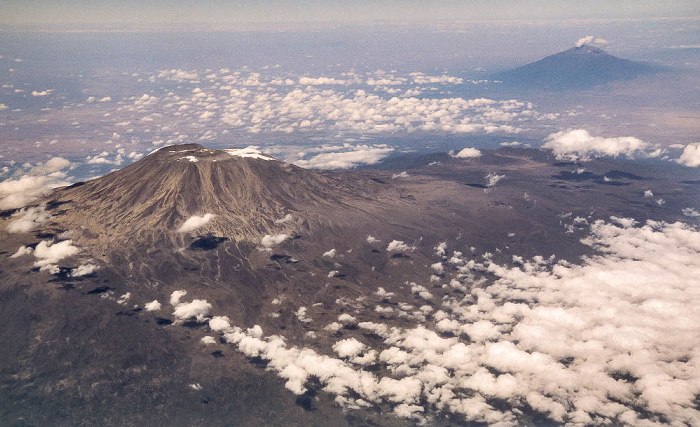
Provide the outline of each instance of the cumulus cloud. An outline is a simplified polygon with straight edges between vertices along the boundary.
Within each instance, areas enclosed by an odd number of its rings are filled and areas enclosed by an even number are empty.
[[[682,211],[683,215],[690,217],[700,217],[700,212],[699,212],[693,208],[689,208],[683,208]]]
[[[523,144],[517,141],[512,141],[510,142],[502,142],[499,144],[500,146],[514,148],[523,146],[525,147],[529,147],[529,144]]]
[[[57,273],[59,268],[55,265],[61,260],[73,256],[80,252],[80,249],[72,244],[72,240],[67,240],[56,243],[44,240],[37,245],[34,251],[34,256],[39,259],[34,264],[35,267],[40,267],[40,270],[48,270],[52,273]]]
[[[60,171],[70,166],[71,162],[66,159],[59,157],[55,157],[44,163],[40,163],[31,168],[27,174],[17,179],[11,179],[0,182],[0,210],[14,209],[23,207],[39,198],[48,194],[56,187],[68,184],[63,180],[66,174]]]
[[[492,187],[494,186],[500,181],[506,177],[505,175],[498,175],[497,173],[493,172],[486,175],[485,178],[487,181],[486,187]]]
[[[45,163],[40,163],[31,169],[29,173],[31,175],[37,175],[48,174],[60,171],[71,166],[71,162],[65,158],[59,157],[54,157]]]
[[[420,73],[411,73],[413,78],[413,82],[420,85],[431,84],[459,84],[463,83],[463,79],[458,77],[450,76],[446,75],[438,76],[433,76],[427,75]]]
[[[318,154],[308,159],[298,159],[293,163],[301,167],[316,169],[342,169],[353,168],[365,164],[376,164],[390,154],[395,149],[384,145],[347,145],[337,147],[338,151]]]
[[[679,164],[690,167],[696,167],[700,166],[700,143],[693,143],[685,146],[684,150],[680,157],[676,160]]]
[[[187,291],[185,290],[175,290],[171,295],[169,302],[172,306],[176,306],[180,304],[180,300],[186,295],[187,295]]]
[[[7,231],[11,233],[25,233],[31,231],[47,222],[51,217],[50,213],[46,212],[44,206],[38,206],[40,207],[35,207],[24,209],[13,215],[16,219],[10,222],[7,226]]]
[[[231,328],[230,319],[226,316],[214,316],[209,321],[209,326],[212,331],[227,331]]]
[[[481,151],[475,148],[469,147],[463,149],[456,153],[450,152],[451,156],[457,158],[474,158],[479,157],[482,155]]]
[[[21,256],[27,255],[32,253],[33,249],[31,247],[27,247],[23,245],[12,255],[11,254],[10,258],[17,258]]]
[[[4,210],[20,208],[48,194],[56,187],[67,184],[66,182],[62,181],[64,175],[55,173],[43,176],[34,176],[26,175],[18,179],[11,180],[7,180],[0,182],[0,210]]]
[[[186,320],[194,318],[199,322],[203,322],[211,309],[212,305],[205,300],[195,299],[188,303],[178,303],[175,307],[173,314],[174,317],[179,320]]]
[[[131,294],[132,293],[128,292],[122,295],[117,299],[117,303],[121,305],[126,305],[126,303],[130,300],[131,296]]]
[[[156,311],[160,310],[162,306],[160,302],[158,300],[154,300],[144,305],[145,310],[149,312]]]
[[[416,250],[415,246],[412,246],[407,244],[402,241],[397,240],[393,240],[388,244],[387,249],[388,252],[410,252]]]
[[[594,36],[585,36],[576,41],[575,46],[577,48],[587,44],[589,44],[593,42],[595,38]]]
[[[322,257],[326,257],[333,258],[336,256],[336,249],[334,248],[323,253]]]
[[[341,357],[351,357],[356,356],[365,351],[366,345],[354,338],[349,338],[337,342],[332,346],[333,350]]]
[[[558,160],[579,161],[585,161],[595,157],[608,156],[616,157],[623,155],[630,157],[637,155],[653,156],[658,154],[658,152],[645,152],[649,149],[652,148],[650,144],[634,137],[615,137],[609,138],[592,136],[588,131],[581,129],[576,130],[562,131],[549,135],[542,146],[543,149],[552,150]]]
[[[261,240],[261,246],[264,248],[269,249],[291,238],[291,236],[287,234],[281,233],[283,234],[269,235],[265,235]]]
[[[208,213],[201,216],[194,215],[189,218],[182,224],[178,230],[178,232],[183,233],[193,231],[207,224],[213,219],[215,215]]]
[[[73,277],[81,277],[93,274],[101,267],[91,263],[81,265],[76,268],[72,269],[70,275]]]
[[[275,224],[284,224],[292,221],[293,220],[293,216],[292,214],[288,214],[281,218],[274,221]]]
[[[326,77],[320,77],[316,78],[310,77],[300,77],[299,80],[299,84],[304,85],[342,85],[347,84],[345,80]]]

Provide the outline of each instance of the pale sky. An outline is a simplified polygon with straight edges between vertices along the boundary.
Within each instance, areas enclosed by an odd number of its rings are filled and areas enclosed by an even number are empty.
[[[597,0],[582,1],[578,0],[461,0],[432,1],[418,0],[360,0],[352,1],[330,0],[192,0],[66,0],[59,1],[41,0],[0,0],[0,23],[21,25],[34,23],[63,25],[78,24],[107,24],[132,23],[137,24],[260,23],[341,22],[402,21],[499,20],[529,19],[536,20],[689,17],[700,17],[700,0],[653,1],[649,0],[625,0],[621,1]]]

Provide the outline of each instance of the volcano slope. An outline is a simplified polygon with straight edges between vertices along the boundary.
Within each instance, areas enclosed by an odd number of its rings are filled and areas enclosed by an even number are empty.
[[[585,164],[559,163],[550,155],[536,150],[503,149],[465,160],[442,154],[393,160],[378,170],[315,172],[290,165],[250,149],[214,150],[190,144],[164,148],[125,168],[95,180],[60,189],[30,208],[3,213],[0,225],[0,317],[0,425],[410,425],[420,421],[433,425],[500,424],[697,424],[698,420],[700,238],[697,227],[698,174],[611,160],[594,160]]]

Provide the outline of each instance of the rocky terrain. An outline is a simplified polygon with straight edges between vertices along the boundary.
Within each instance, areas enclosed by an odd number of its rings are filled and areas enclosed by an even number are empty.
[[[215,150],[189,144],[163,148],[123,169],[90,181],[61,188],[29,208],[1,213],[0,229],[0,425],[378,425],[580,424],[653,422],[679,424],[698,421],[697,390],[691,387],[697,354],[673,347],[649,363],[656,367],[674,359],[677,384],[687,387],[689,399],[664,405],[645,392],[645,376],[614,358],[617,350],[602,336],[580,338],[580,329],[550,347],[528,341],[536,332],[523,333],[537,309],[550,307],[565,329],[575,323],[576,309],[592,303],[565,297],[586,288],[570,287],[554,298],[538,280],[553,280],[608,265],[607,275],[615,276],[616,267],[600,254],[612,253],[621,265],[652,265],[663,249],[644,250],[645,243],[677,238],[685,252],[676,258],[690,278],[698,268],[697,217],[692,215],[700,198],[697,173],[679,168],[599,158],[585,163],[561,162],[548,153],[526,149],[503,149],[468,158],[445,154],[396,158],[375,169],[317,172],[290,165],[251,149]],[[627,239],[640,250],[634,257],[617,248],[617,239]],[[605,323],[608,313],[588,316],[591,331]],[[679,336],[692,336],[698,326],[688,325]],[[654,299],[639,291],[637,304]],[[600,363],[595,355],[612,354]],[[631,325],[620,324],[617,335]]]

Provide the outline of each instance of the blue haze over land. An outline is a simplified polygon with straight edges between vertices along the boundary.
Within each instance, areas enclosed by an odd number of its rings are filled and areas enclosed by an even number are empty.
[[[623,4],[613,11],[623,18],[602,18],[611,7],[601,5],[587,15],[579,7],[547,12],[543,4],[532,1],[524,20],[513,19],[504,1],[488,7],[476,1],[469,10],[446,1],[420,20],[418,12],[426,8],[417,1],[399,6],[383,1],[376,8],[360,2],[354,13],[339,3],[307,5],[291,2],[279,4],[271,16],[262,8],[241,1],[228,8],[212,1],[196,12],[177,2],[161,16],[153,12],[163,5],[153,1],[139,9],[133,4],[104,4],[101,9],[90,2],[70,2],[57,9],[40,1],[22,5],[10,1],[0,17],[2,36],[0,43],[0,141],[5,179],[21,172],[16,166],[60,156],[71,159],[83,179],[127,164],[161,145],[196,141],[213,147],[255,145],[287,160],[305,162],[319,152],[356,150],[371,153],[346,166],[367,164],[394,153],[448,151],[466,147],[495,148],[514,141],[537,148],[549,134],[579,127],[608,137],[633,136],[664,147],[695,142],[697,131],[697,84],[698,19],[688,15],[689,5],[681,2],[662,19],[654,1],[631,8]],[[594,33],[601,48],[619,57],[667,67],[669,72],[610,87],[560,94],[505,88],[491,76],[572,47],[579,38]],[[394,20],[384,19],[400,9]],[[345,112],[332,111],[341,104]],[[642,111],[629,105],[644,105]],[[288,121],[295,127],[279,125]]]

